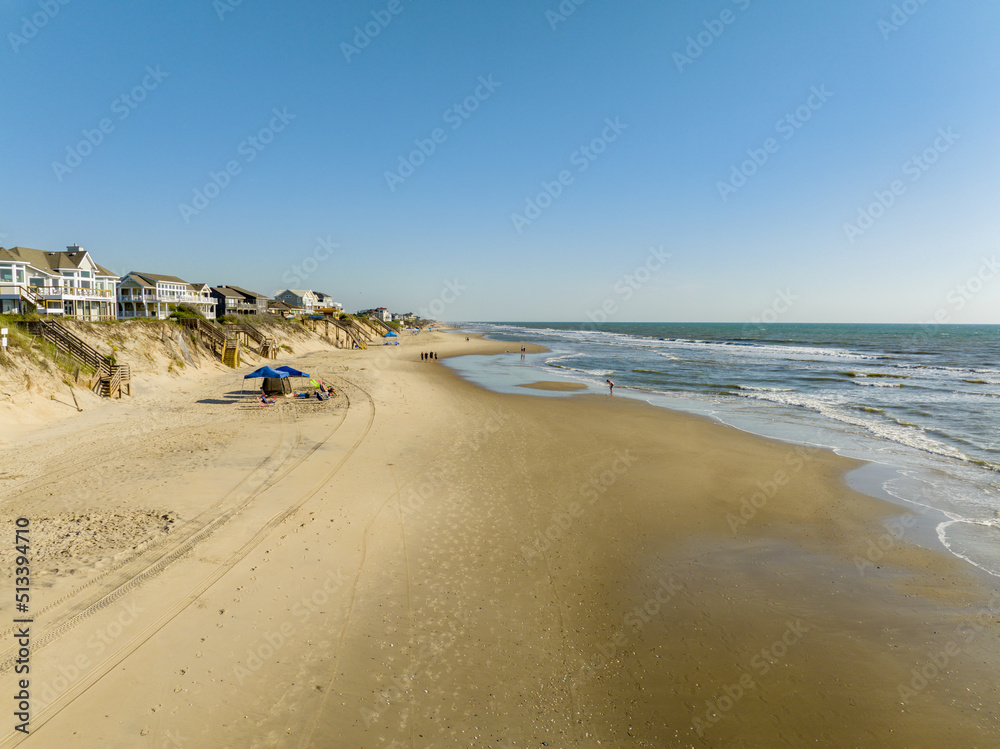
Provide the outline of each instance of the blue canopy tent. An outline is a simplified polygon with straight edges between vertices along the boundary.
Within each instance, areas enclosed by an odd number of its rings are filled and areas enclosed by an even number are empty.
[[[265,394],[280,394],[285,395],[291,393],[290,383],[286,380],[290,376],[288,372],[282,371],[266,366],[264,366],[244,376],[244,380],[262,378],[262,389]]]
[[[309,375],[289,366],[286,365],[275,368],[275,371],[279,372],[283,372],[287,374],[287,376],[298,377],[304,377],[308,379]]]
[[[388,333],[384,334],[383,338],[384,337],[398,337],[397,333],[393,331],[389,331]]]
[[[244,379],[269,378],[283,378],[289,376],[287,372],[283,373],[268,366],[264,366],[244,376]]]

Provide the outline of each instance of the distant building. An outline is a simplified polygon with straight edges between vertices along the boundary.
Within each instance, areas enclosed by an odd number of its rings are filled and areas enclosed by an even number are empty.
[[[316,310],[327,312],[338,312],[343,310],[343,305],[333,300],[332,296],[329,295],[322,292],[314,291],[317,300],[316,305]]]
[[[361,311],[359,314],[387,323],[392,321],[392,316],[385,307],[379,307]]]
[[[39,314],[91,321],[115,319],[116,274],[98,265],[85,249],[75,244],[68,246],[65,252],[49,252],[22,247],[0,248],[0,313],[26,314],[32,312]]]
[[[317,306],[317,299],[315,294],[312,290],[292,289],[287,289],[276,293],[274,299],[285,303],[292,307],[297,307],[307,314],[313,314]]]
[[[268,302],[268,309],[269,313],[282,315],[284,317],[288,318],[304,312],[303,308],[291,305],[281,301],[273,300]]]
[[[181,304],[188,305],[207,318],[214,319],[216,303],[207,284],[191,284],[175,276],[135,272],[131,272],[121,278],[118,287],[118,317],[122,319],[141,318],[164,319]]]

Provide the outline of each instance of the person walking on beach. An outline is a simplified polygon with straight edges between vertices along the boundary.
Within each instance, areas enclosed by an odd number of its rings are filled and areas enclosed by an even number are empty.
[[[614,383],[614,382],[609,379],[606,380],[606,381],[608,385],[609,383],[610,390],[609,395],[613,395]]]

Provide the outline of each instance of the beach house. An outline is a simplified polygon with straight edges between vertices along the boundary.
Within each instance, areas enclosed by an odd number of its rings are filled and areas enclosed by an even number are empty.
[[[317,307],[317,299],[316,295],[312,290],[294,289],[286,289],[275,294],[274,299],[285,303],[292,307],[300,308],[307,314],[313,314]]]
[[[135,272],[133,271],[122,277],[118,285],[118,315],[119,319],[144,318],[164,319],[180,305],[186,304],[207,318],[214,319],[216,302],[207,283],[192,284],[175,276]]]
[[[232,288],[225,286],[211,287],[211,294],[215,302],[215,317],[220,318],[227,315],[249,314],[248,309],[249,305],[244,295]]]
[[[268,305],[269,297],[263,294],[257,293],[235,285],[228,285],[223,287],[234,291],[241,295],[244,299],[245,304],[240,308],[244,310],[241,314],[263,315],[268,313]]]
[[[117,275],[96,263],[84,248],[74,244],[59,252],[50,252],[22,247],[0,248],[0,313],[28,314],[33,313],[89,321],[110,320],[116,318],[115,301]]]
[[[387,323],[392,321],[392,314],[384,307],[379,307],[361,311],[359,314]]]
[[[289,319],[305,311],[300,307],[290,305],[285,302],[274,300],[268,301],[268,313],[279,315]]]
[[[343,311],[343,305],[335,300],[329,295],[322,292],[314,291],[317,299],[316,311],[329,315],[335,314]]]

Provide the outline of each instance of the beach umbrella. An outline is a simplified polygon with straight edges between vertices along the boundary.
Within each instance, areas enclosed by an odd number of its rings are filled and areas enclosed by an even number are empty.
[[[398,337],[398,335],[395,331],[391,331],[387,333],[382,337]]]

